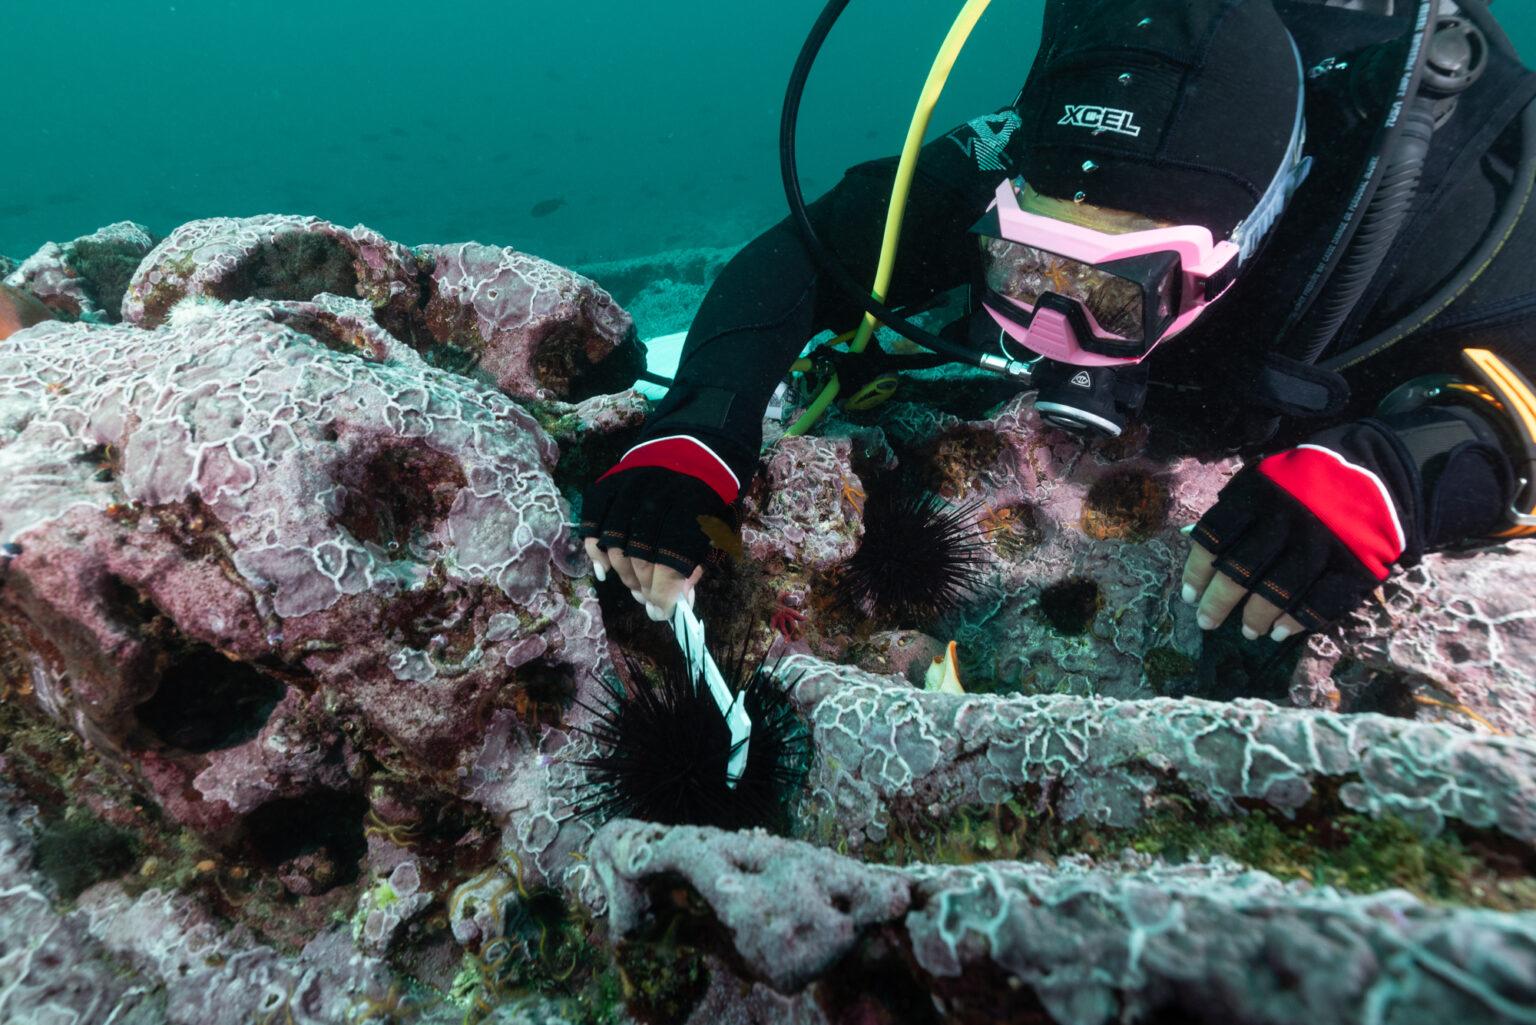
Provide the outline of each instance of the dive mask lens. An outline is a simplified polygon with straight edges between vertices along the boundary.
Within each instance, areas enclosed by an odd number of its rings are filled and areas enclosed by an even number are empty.
[[[1048,292],[1080,305],[1092,319],[1093,334],[1134,343],[1146,341],[1149,328],[1158,334],[1171,319],[1177,298],[1178,259],[1149,262],[1145,258],[1097,266],[1055,254],[1041,248],[994,237],[982,236],[987,289],[1019,305],[1035,308]],[[1147,315],[1150,300],[1152,317]]]

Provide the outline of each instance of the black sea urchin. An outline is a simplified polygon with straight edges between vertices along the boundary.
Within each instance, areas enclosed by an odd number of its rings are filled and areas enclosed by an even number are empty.
[[[844,563],[836,588],[839,601],[862,612],[874,614],[898,626],[926,627],[947,616],[979,590],[984,562],[985,533],[972,522],[980,503],[953,508],[931,491],[897,486],[872,489],[864,509],[864,536],[858,551]]]
[[[744,705],[752,724],[745,770],[734,788],[727,785],[727,767],[733,749],[727,724],[703,679],[694,677],[682,650],[674,648],[657,673],[647,674],[635,660],[625,656],[631,685],[611,684],[611,698],[592,710],[597,719],[581,731],[597,742],[599,753],[578,763],[590,770],[580,814],[600,820],[628,817],[670,825],[688,824],[733,829],[761,827],[781,833],[787,830],[790,804],[808,772],[810,749],[807,731],[773,668],[748,664],[744,652],[720,667],[728,685],[745,690]]]

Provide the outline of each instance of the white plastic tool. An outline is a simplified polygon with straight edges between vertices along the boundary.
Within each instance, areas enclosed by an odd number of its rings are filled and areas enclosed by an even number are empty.
[[[744,692],[733,697],[720,672],[705,645],[704,626],[685,600],[678,599],[671,623],[689,666],[692,681],[703,678],[728,725],[732,749],[727,768],[727,786],[734,789],[745,771],[751,730],[751,720],[743,704]]]

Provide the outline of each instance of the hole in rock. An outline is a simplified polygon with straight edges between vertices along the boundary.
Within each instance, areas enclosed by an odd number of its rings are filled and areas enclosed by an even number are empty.
[[[131,280],[144,255],[138,246],[128,241],[82,239],[74,243],[72,264],[84,289],[97,306],[107,313],[113,322],[120,320],[121,303]]]
[[[519,680],[531,713],[537,721],[545,723],[560,722],[577,698],[577,687],[575,674],[567,667],[553,665],[540,661],[521,667],[518,671]]]
[[[1412,719],[1418,716],[1420,705],[1415,699],[1413,679],[1406,673],[1366,671],[1362,680],[1352,685],[1341,685],[1341,711],[1348,713],[1376,713],[1399,718]]]
[[[1035,548],[1044,540],[1045,530],[1036,507],[1025,502],[998,508],[982,513],[978,524],[986,533],[986,537],[999,554],[1007,558],[1019,558]]]
[[[473,375],[478,368],[483,352],[478,350],[450,342],[427,345],[422,351],[422,357],[428,364],[438,369],[463,376]]]
[[[570,402],[579,402],[591,397],[623,390],[631,386],[646,367],[645,351],[633,330],[620,345],[604,355],[607,342],[590,333],[571,327],[560,327],[550,332],[539,344],[533,356],[534,377],[541,385]]]
[[[114,445],[99,444],[90,447],[75,457],[75,462],[94,468],[93,479],[99,482],[109,482],[115,479],[120,468],[120,460]]]
[[[343,468],[338,479],[347,491],[337,523],[362,542],[377,544],[393,554],[408,545],[418,532],[427,532],[446,517],[458,492],[467,484],[458,460],[419,444],[412,448],[402,444],[385,446],[360,459],[352,459]]]
[[[874,932],[817,982],[814,992],[827,1020],[838,1025],[862,1025],[866,1023],[898,1023],[917,1025],[932,1025],[951,1020],[940,1015],[927,989],[915,978],[900,949],[881,934]],[[1005,1015],[991,1020],[1000,1022],[1017,1020]],[[1005,988],[1003,999],[1018,996]],[[955,1020],[972,1021],[969,1017]]]
[[[995,469],[1004,458],[1007,445],[997,431],[963,427],[948,431],[922,448],[915,460],[916,466],[906,486],[928,488],[947,498],[964,494],[981,474]]]
[[[363,827],[368,804],[362,796],[323,789],[300,797],[275,799],[259,807],[245,821],[246,837],[255,855],[268,866],[277,867],[308,856],[324,856],[334,867],[334,873],[327,881],[327,885],[346,885],[356,880],[367,845]]]
[[[211,289],[216,298],[226,301],[253,299],[307,301],[324,292],[353,297],[358,296],[358,278],[352,253],[336,239],[322,234],[294,231],[280,235],[256,249]]]
[[[1103,600],[1099,585],[1091,579],[1083,577],[1075,577],[1062,580],[1048,586],[1041,591],[1038,601],[1041,612],[1058,632],[1067,635],[1081,635],[1088,630],[1102,605]]]
[[[101,595],[102,605],[108,617],[115,623],[126,628],[142,628],[156,619],[160,614],[156,606],[132,586],[118,577],[109,575],[103,581]]]
[[[329,350],[344,354],[374,358],[374,348],[371,342],[360,332],[345,325],[339,321],[325,316],[289,311],[283,311],[274,315],[276,321],[308,336]]]
[[[642,881],[652,915],[648,926],[617,947],[616,960],[630,978],[643,983],[626,995],[625,1005],[633,1019],[646,1025],[666,1025],[687,1020],[709,987],[709,970],[700,952],[713,951],[742,977],[748,977],[751,971],[739,961],[732,938],[715,918],[709,906],[681,876],[673,873],[660,873]]]
[[[257,736],[285,691],[285,685],[247,664],[231,660],[207,645],[195,645],[185,652],[172,657],[153,696],[135,710],[139,723],[168,746],[194,753],[204,753],[236,746]]]
[[[1167,521],[1171,497],[1167,483],[1153,474],[1141,469],[1131,468],[1111,472],[1098,479],[1088,489],[1082,515],[1082,527],[1085,533],[1098,539],[1144,540],[1158,532]]]

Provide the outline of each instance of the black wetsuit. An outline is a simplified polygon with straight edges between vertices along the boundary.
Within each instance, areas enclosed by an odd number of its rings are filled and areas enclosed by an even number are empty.
[[[1358,82],[1377,50],[1402,45],[1400,23],[1330,6],[1276,0],[1310,70],[1307,114],[1314,169],[1261,253],[1234,288],[1188,331],[1164,345],[1149,361],[1153,384],[1146,408],[1149,418],[1177,403],[1219,426],[1247,403],[1257,360],[1275,346],[1278,326],[1339,221],[1372,143],[1379,113],[1353,110]],[[788,219],[748,244],[725,268],[692,324],[672,390],[645,427],[645,439],[685,433],[705,441],[746,481],[758,461],[763,413],[773,392],[808,339],[825,329],[848,330],[860,320],[861,310],[821,274]],[[1454,117],[1437,132],[1415,211],[1381,271],[1331,351],[1339,351],[1391,324],[1452,277],[1488,231],[1511,188],[1520,139],[1518,115],[1536,95],[1536,74],[1496,53],[1482,79],[1463,95]],[[1497,258],[1456,301],[1427,327],[1346,373],[1353,395],[1348,409],[1327,418],[1286,421],[1284,437],[1297,441],[1322,427],[1367,415],[1392,388],[1421,373],[1462,371],[1459,350],[1470,345],[1489,347],[1536,378],[1536,222],[1530,213],[1522,216]],[[1018,160],[1004,110],[955,129],[925,146],[914,183],[889,302],[894,306],[915,307],[975,281],[981,265],[977,239],[969,231]],[[890,158],[857,165],[809,209],[812,221],[837,258],[860,280],[873,280],[896,161]]]

